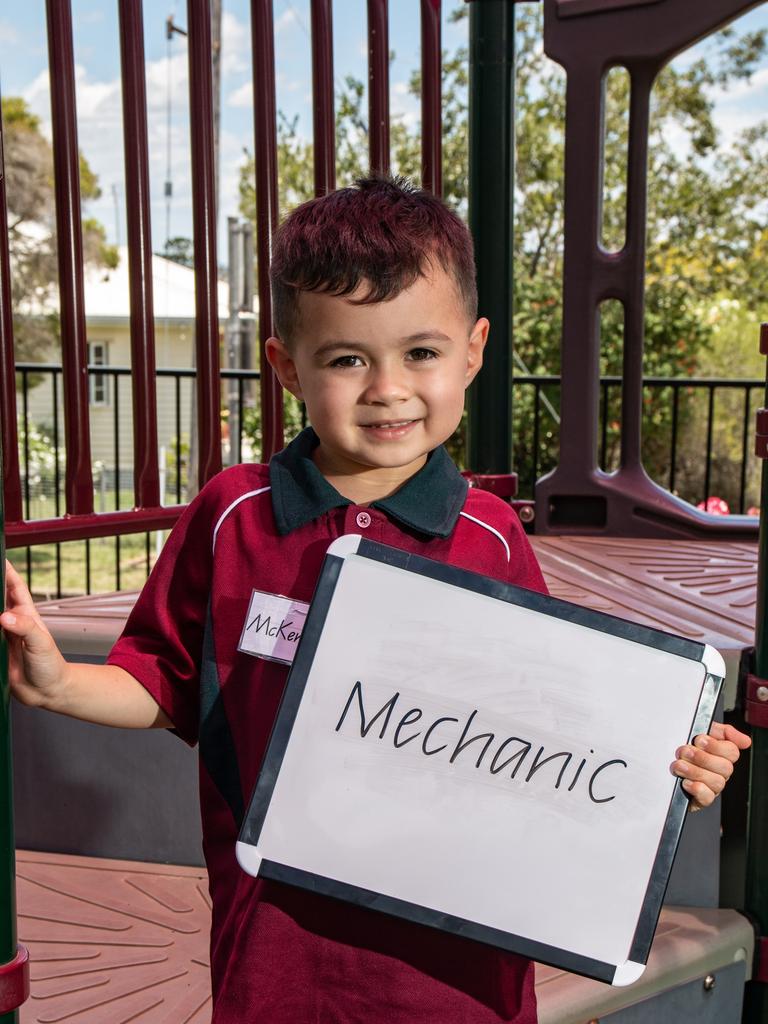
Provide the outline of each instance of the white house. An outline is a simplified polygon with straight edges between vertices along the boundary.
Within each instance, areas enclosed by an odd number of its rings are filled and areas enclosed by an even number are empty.
[[[117,269],[88,268],[85,280],[85,305],[89,363],[113,367],[131,367],[130,310],[127,248],[120,247]],[[152,258],[156,364],[158,368],[192,368],[195,363],[195,317],[194,270],[154,254]],[[118,450],[123,487],[133,467],[131,377],[93,374],[89,377],[92,460],[111,469],[115,467],[115,425],[119,436]],[[177,435],[176,386],[174,379],[157,378],[158,419],[158,445],[170,449],[174,448]],[[28,414],[32,425],[40,424],[50,428],[55,418],[51,375],[42,373],[38,383],[29,391]],[[193,380],[186,378],[181,381],[180,417],[182,438],[189,438],[192,409]],[[228,314],[228,286],[226,281],[218,281],[218,309],[222,341]],[[53,349],[38,356],[40,362],[60,363],[60,353]],[[59,389],[58,414],[60,436],[63,442],[63,416]]]

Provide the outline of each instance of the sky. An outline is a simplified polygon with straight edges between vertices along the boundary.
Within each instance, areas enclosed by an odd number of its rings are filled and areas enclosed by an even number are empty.
[[[192,236],[188,106],[187,44],[185,37],[175,36],[169,46],[164,25],[169,14],[180,27],[186,27],[186,4],[173,0],[144,0],[153,249],[162,250],[166,237]],[[126,243],[117,1],[72,0],[80,147],[98,176],[103,196],[86,204],[85,214],[101,220],[111,243]],[[219,242],[220,263],[226,259],[226,217],[237,215],[239,170],[245,149],[253,151],[253,117],[249,6],[248,0],[223,0]],[[50,105],[44,0],[25,0],[22,4],[4,5],[0,18],[0,88],[3,96],[22,96],[41,119],[43,131],[50,136]],[[290,118],[298,117],[298,130],[307,136],[311,134],[311,69],[309,0],[274,0],[277,107]],[[396,54],[390,71],[390,100],[392,113],[418,125],[419,102],[408,94],[407,81],[419,62],[418,0],[390,0],[390,49]],[[337,89],[349,73],[364,81],[367,75],[366,6],[364,0],[334,0],[334,67]],[[717,115],[724,137],[759,120],[768,108],[768,61],[750,81],[717,96]],[[446,18],[459,0],[445,0],[443,20],[443,48],[450,51],[466,41],[467,21],[452,25]],[[768,2],[738,21],[739,28],[768,26]],[[169,209],[164,196],[167,165],[169,110],[173,195]],[[698,50],[678,57],[681,64],[694,58]]]

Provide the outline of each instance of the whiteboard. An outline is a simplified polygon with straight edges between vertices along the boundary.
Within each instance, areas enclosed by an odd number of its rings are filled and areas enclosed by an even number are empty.
[[[677,746],[708,729],[724,674],[722,659],[713,648],[349,535],[336,540],[329,549],[258,781],[236,848],[243,869],[450,931],[615,984],[629,984],[644,970],[687,807],[687,798],[669,769]]]

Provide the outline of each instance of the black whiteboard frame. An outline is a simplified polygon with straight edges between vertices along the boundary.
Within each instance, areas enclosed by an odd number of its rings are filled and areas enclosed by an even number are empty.
[[[695,641],[596,611],[356,536],[339,539],[351,542],[345,554],[327,553],[260,771],[240,833],[238,846],[257,847],[283,760],[346,554],[350,553],[470,591],[703,663],[707,646]],[[264,858],[258,862],[258,875],[465,937],[610,984],[617,983],[618,966],[517,935]],[[689,804],[680,779],[675,786],[633,938],[629,961],[636,965],[646,965]],[[707,670],[688,740],[709,729],[723,680]]]

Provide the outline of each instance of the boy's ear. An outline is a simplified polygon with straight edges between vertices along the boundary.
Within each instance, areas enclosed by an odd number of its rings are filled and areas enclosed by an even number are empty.
[[[265,343],[265,351],[267,359],[283,387],[300,400],[304,400],[296,368],[296,364],[284,343],[276,337],[269,337]]]
[[[473,327],[469,337],[467,357],[467,368],[465,378],[465,387],[471,383],[481,368],[483,360],[483,352],[487,341],[490,325],[487,318],[479,318]]]

